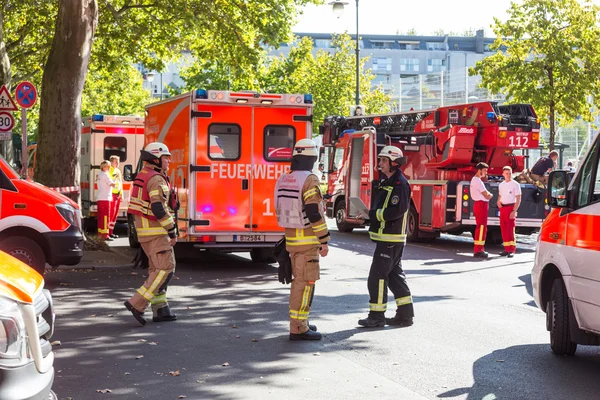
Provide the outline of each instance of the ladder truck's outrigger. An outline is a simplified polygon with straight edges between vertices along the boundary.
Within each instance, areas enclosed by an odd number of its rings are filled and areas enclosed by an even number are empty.
[[[335,219],[339,230],[347,233],[360,226],[363,217],[368,225],[368,212],[371,202],[371,196],[378,181],[377,153],[385,145],[392,144],[402,149],[406,162],[401,168],[411,184],[412,196],[408,219],[408,240],[439,237],[440,233],[461,234],[466,231],[474,231],[473,203],[469,193],[469,184],[478,162],[485,162],[490,165],[487,187],[495,195],[490,204],[488,237],[492,242],[501,243],[499,228],[499,210],[496,205],[497,194],[503,166],[508,165],[517,173],[523,170],[526,156],[514,154],[514,150],[538,148],[540,132],[540,122],[532,106],[527,104],[499,105],[495,102],[483,102],[442,107],[435,109],[388,114],[350,117],[335,116],[327,117],[320,128],[329,166],[327,216]],[[549,210],[543,191],[531,184],[522,184],[522,202],[518,212],[516,232],[530,235],[538,230]]]

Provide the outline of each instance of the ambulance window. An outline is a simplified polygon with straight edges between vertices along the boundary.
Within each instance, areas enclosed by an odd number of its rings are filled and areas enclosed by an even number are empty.
[[[597,141],[592,149],[588,154],[588,157],[584,163],[580,173],[581,178],[580,185],[580,189],[578,192],[578,206],[582,207],[586,206],[592,202],[600,200],[599,197],[598,190],[600,185],[596,181],[598,180],[600,171],[597,171],[598,167],[598,143]]]
[[[295,128],[290,126],[278,126],[270,125],[265,127],[264,132],[264,158],[268,161],[291,161],[293,149],[295,142]]]
[[[208,129],[209,139],[209,158],[212,160],[236,160],[240,158],[241,136],[241,129],[239,125],[229,124],[211,124]]]
[[[127,139],[122,136],[109,136],[104,138],[104,160],[109,160],[111,156],[115,155],[119,157],[121,163],[127,160]]]

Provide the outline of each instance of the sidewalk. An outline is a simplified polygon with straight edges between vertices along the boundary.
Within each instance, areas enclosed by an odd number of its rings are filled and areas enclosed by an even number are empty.
[[[107,242],[108,247],[108,251],[102,250],[86,250],[82,259],[78,265],[68,266],[61,266],[58,268],[64,270],[83,269],[122,268],[130,268],[132,265],[132,260],[136,250],[129,247],[127,238],[120,238],[111,242]]]

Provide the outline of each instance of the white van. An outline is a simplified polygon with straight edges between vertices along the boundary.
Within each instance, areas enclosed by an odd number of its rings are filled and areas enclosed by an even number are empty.
[[[545,220],[540,231],[534,267],[532,271],[532,282],[535,302],[547,315],[546,326],[550,333],[551,348],[554,353],[562,355],[571,355],[575,353],[577,345],[600,345],[600,135],[597,135],[586,155],[575,174],[564,171],[555,171],[550,174],[547,201],[554,208]]]

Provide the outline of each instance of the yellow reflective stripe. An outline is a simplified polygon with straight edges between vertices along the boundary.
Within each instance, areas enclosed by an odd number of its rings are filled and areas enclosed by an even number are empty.
[[[315,232],[319,232],[327,229],[327,225],[328,224],[324,223],[323,224],[313,227],[313,231]]]
[[[410,296],[407,296],[399,298],[396,299],[396,305],[399,306],[400,306],[413,303],[412,302],[412,296],[408,295]]]
[[[167,232],[164,228],[160,227],[161,228],[143,228],[137,229],[137,235],[140,236],[146,237],[147,236],[155,236],[165,234],[166,236]]]
[[[166,273],[166,271],[162,270],[160,270],[157,275],[153,282],[148,290],[148,292],[153,294],[156,290],[158,286],[162,281],[164,276]]]
[[[161,190],[162,189],[164,194],[169,193],[169,187],[166,185],[160,185]]]
[[[402,243],[406,241],[406,234],[383,234],[371,232],[369,232],[369,237],[370,235],[371,240],[376,241],[393,242]]]
[[[131,204],[133,204],[141,206],[146,207],[150,205],[150,203],[140,199],[133,197],[130,201]]]
[[[384,285],[385,281],[382,279],[379,280],[378,295],[378,304],[383,304],[384,289]]]
[[[485,245],[485,241],[474,241],[474,244],[477,245],[483,245],[481,246]]]
[[[137,291],[138,295],[139,294],[146,299],[146,300],[151,301],[153,297],[153,294],[146,291],[145,287],[141,286]]]
[[[303,239],[297,239],[287,238],[286,236],[286,244],[292,246],[297,246],[314,244],[315,245],[320,245],[320,243],[317,237],[315,236],[308,236]]]
[[[387,309],[387,304],[377,304],[369,303],[369,307],[370,311],[381,311],[385,312]]]
[[[315,195],[320,192],[315,188],[313,188],[307,191],[303,194],[303,199],[306,201],[310,196]]]
[[[300,312],[307,312],[308,314],[308,305],[310,297],[311,290],[311,286],[305,286],[300,309]]]
[[[164,227],[171,225],[169,224],[174,224],[174,220],[172,216],[171,216],[167,218],[167,219],[159,221],[160,225]]]
[[[151,304],[155,304],[166,303],[167,299],[166,297],[166,293],[164,293],[153,297],[152,301],[151,299]]]
[[[376,213],[376,217],[378,221],[382,221],[384,220],[383,217],[383,209],[377,209]]]
[[[160,195],[159,194],[159,191],[157,190],[153,190],[149,192],[149,196],[151,197]]]
[[[388,187],[386,186],[382,188],[388,192],[384,204],[382,208],[382,212],[387,208],[389,200],[393,190],[393,187]],[[385,229],[385,221],[382,220],[380,225],[378,233],[381,234],[383,234],[383,230]]]
[[[480,231],[479,238],[478,242],[483,242],[481,241],[486,242],[483,239],[484,227],[482,224],[481,226],[479,226]]]
[[[403,219],[402,229],[401,230],[402,234],[406,234],[406,227],[408,211],[407,210],[404,214]],[[417,229],[418,227],[418,226],[414,228]],[[418,224],[416,220],[415,222],[417,224]]]
[[[291,310],[290,308],[289,315],[290,319],[304,320],[308,319],[309,313],[296,310]]]

